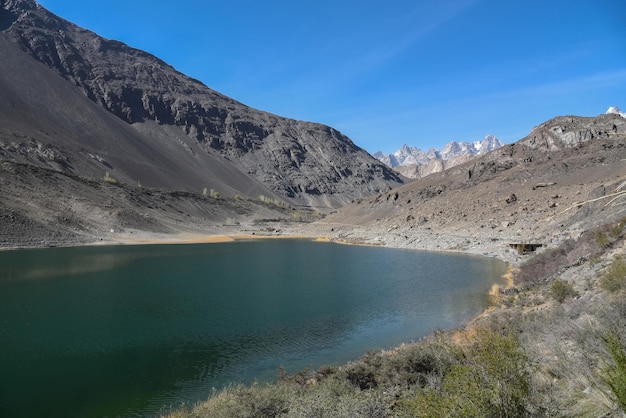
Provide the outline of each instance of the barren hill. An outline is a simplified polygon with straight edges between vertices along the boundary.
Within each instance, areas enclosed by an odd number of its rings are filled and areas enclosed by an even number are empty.
[[[549,246],[596,226],[624,216],[624,198],[614,202],[610,198],[626,180],[626,119],[616,114],[605,114],[594,118],[573,116],[557,117],[538,126],[526,137],[459,166],[432,175],[371,198],[362,199],[325,218],[317,227],[335,239],[431,250],[450,249],[474,252],[490,252],[511,257],[509,243],[536,243]]]
[[[217,227],[269,219],[308,219],[357,198],[388,190],[403,183],[403,179],[331,126],[288,119],[245,106],[180,73],[156,57],[116,41],[104,39],[47,11],[33,0],[10,0],[0,3],[0,191],[0,246],[40,246],[112,239],[120,234],[186,232],[208,233]]]
[[[23,135],[24,141],[11,140],[21,147],[34,140],[37,147],[51,147],[59,155],[72,163],[54,167],[81,176],[101,176],[106,172],[124,183],[137,182],[158,188],[196,192],[206,187],[215,189],[228,196],[237,194],[253,197],[263,194],[304,205],[336,207],[355,198],[389,189],[402,183],[402,179],[335,129],[319,124],[288,119],[250,108],[209,88],[200,82],[184,75],[156,57],[116,41],[105,39],[52,14],[32,0],[8,0],[0,7],[0,36],[3,40],[3,57],[11,57],[2,72],[3,84],[12,96],[14,112],[3,117],[5,149],[12,135]],[[33,124],[38,125],[39,134],[35,134]],[[44,65],[35,65],[34,59]]]

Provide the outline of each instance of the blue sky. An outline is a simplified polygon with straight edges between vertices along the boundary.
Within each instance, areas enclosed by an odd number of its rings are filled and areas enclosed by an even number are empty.
[[[283,116],[329,124],[349,136],[355,143],[372,153],[381,150],[386,153],[395,151],[405,143],[425,149],[440,148],[450,141],[474,141],[492,133],[509,144],[526,136],[534,126],[558,115],[597,116],[612,106],[626,107],[626,0],[529,0],[519,1],[487,0],[412,1],[396,0],[326,0],[306,1],[190,0],[178,2],[155,0],[41,0],[40,4],[64,18],[104,36],[150,52],[212,88],[250,106]]]

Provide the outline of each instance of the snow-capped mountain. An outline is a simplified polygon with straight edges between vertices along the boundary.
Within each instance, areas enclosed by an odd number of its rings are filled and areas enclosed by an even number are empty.
[[[621,116],[622,117],[626,118],[626,112],[622,112],[617,106],[612,106],[607,110],[606,114],[617,114]]]
[[[399,150],[392,154],[383,155],[380,151],[374,154],[374,157],[392,168],[399,166],[416,165],[422,165],[426,164],[433,159],[449,160],[467,155],[472,156],[480,155],[501,147],[505,144],[493,135],[487,135],[482,141],[466,142],[459,142],[453,141],[444,146],[442,150],[438,150],[433,148],[426,152],[414,146],[403,145]]]
[[[398,166],[416,164],[426,164],[432,158],[421,149],[404,144],[399,150],[392,154],[383,155],[380,151],[374,154],[374,157],[388,166],[392,168]]]
[[[375,158],[404,175],[410,178],[419,178],[432,173],[448,168],[466,161],[478,155],[481,155],[501,147],[505,144],[493,135],[488,135],[482,140],[471,142],[460,142],[452,141],[440,150],[432,148],[426,152],[414,146],[403,145],[399,150],[392,154],[383,154],[379,151],[374,154]]]

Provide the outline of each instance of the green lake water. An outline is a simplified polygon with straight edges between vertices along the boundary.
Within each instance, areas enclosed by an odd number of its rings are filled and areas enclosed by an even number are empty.
[[[421,338],[436,329],[453,328],[480,312],[488,304],[488,290],[506,270],[504,264],[492,258],[343,245],[288,239],[209,244],[60,248],[0,252],[0,417],[139,416],[157,414],[174,405],[206,399],[212,390],[234,382],[249,383],[276,379],[280,365],[290,372],[356,360],[368,350],[383,349]]]

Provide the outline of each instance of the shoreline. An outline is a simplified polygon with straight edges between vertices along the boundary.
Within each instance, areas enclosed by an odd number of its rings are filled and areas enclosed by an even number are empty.
[[[512,272],[514,268],[511,264],[499,257],[488,256],[477,252],[465,251],[458,249],[437,249],[413,248],[394,246],[384,241],[373,243],[362,240],[344,240],[326,235],[316,234],[303,234],[299,231],[287,233],[271,234],[259,232],[225,231],[221,233],[210,233],[206,234],[192,233],[165,234],[141,233],[121,234],[112,239],[86,243],[76,243],[72,245],[52,247],[13,248],[17,249],[32,249],[110,246],[163,245],[178,245],[215,244],[237,242],[288,239],[301,239],[324,243],[335,243],[340,245],[363,246],[400,249],[423,252],[436,252],[469,256],[495,258],[506,265],[506,273],[500,276],[488,291],[489,301],[485,306],[473,315],[455,326],[444,331],[450,335],[453,340],[462,341],[472,335],[472,330],[477,321],[489,314],[495,305],[493,299],[500,297],[500,289],[509,287],[512,283]],[[433,331],[417,340],[411,340],[403,341],[391,347],[378,350],[383,354],[396,352],[404,347],[420,344],[434,337]],[[341,367],[359,360],[363,354],[347,362],[335,365]],[[498,289],[496,294],[492,294],[494,289]],[[12,250],[6,247],[1,250]],[[275,379],[269,382],[274,383]]]
[[[413,245],[406,245],[393,240],[393,234],[363,234],[363,231],[355,231],[361,235],[353,237],[334,236],[306,231],[278,231],[274,233],[260,230],[252,231],[243,231],[233,230],[203,233],[195,232],[161,233],[155,233],[135,230],[128,233],[120,234],[114,237],[109,237],[96,241],[77,241],[69,243],[18,247],[11,246],[0,247],[0,251],[11,251],[35,249],[110,246],[143,245],[179,245],[214,244],[243,241],[286,239],[300,239],[345,245],[388,248],[424,252],[454,254],[498,259],[507,265],[507,272],[501,277],[504,282],[504,288],[510,288],[513,284],[513,278],[514,272],[521,262],[521,257],[511,257],[488,246],[480,246],[470,249],[447,245],[441,246],[415,245],[420,243],[426,237],[421,237],[409,243]]]

